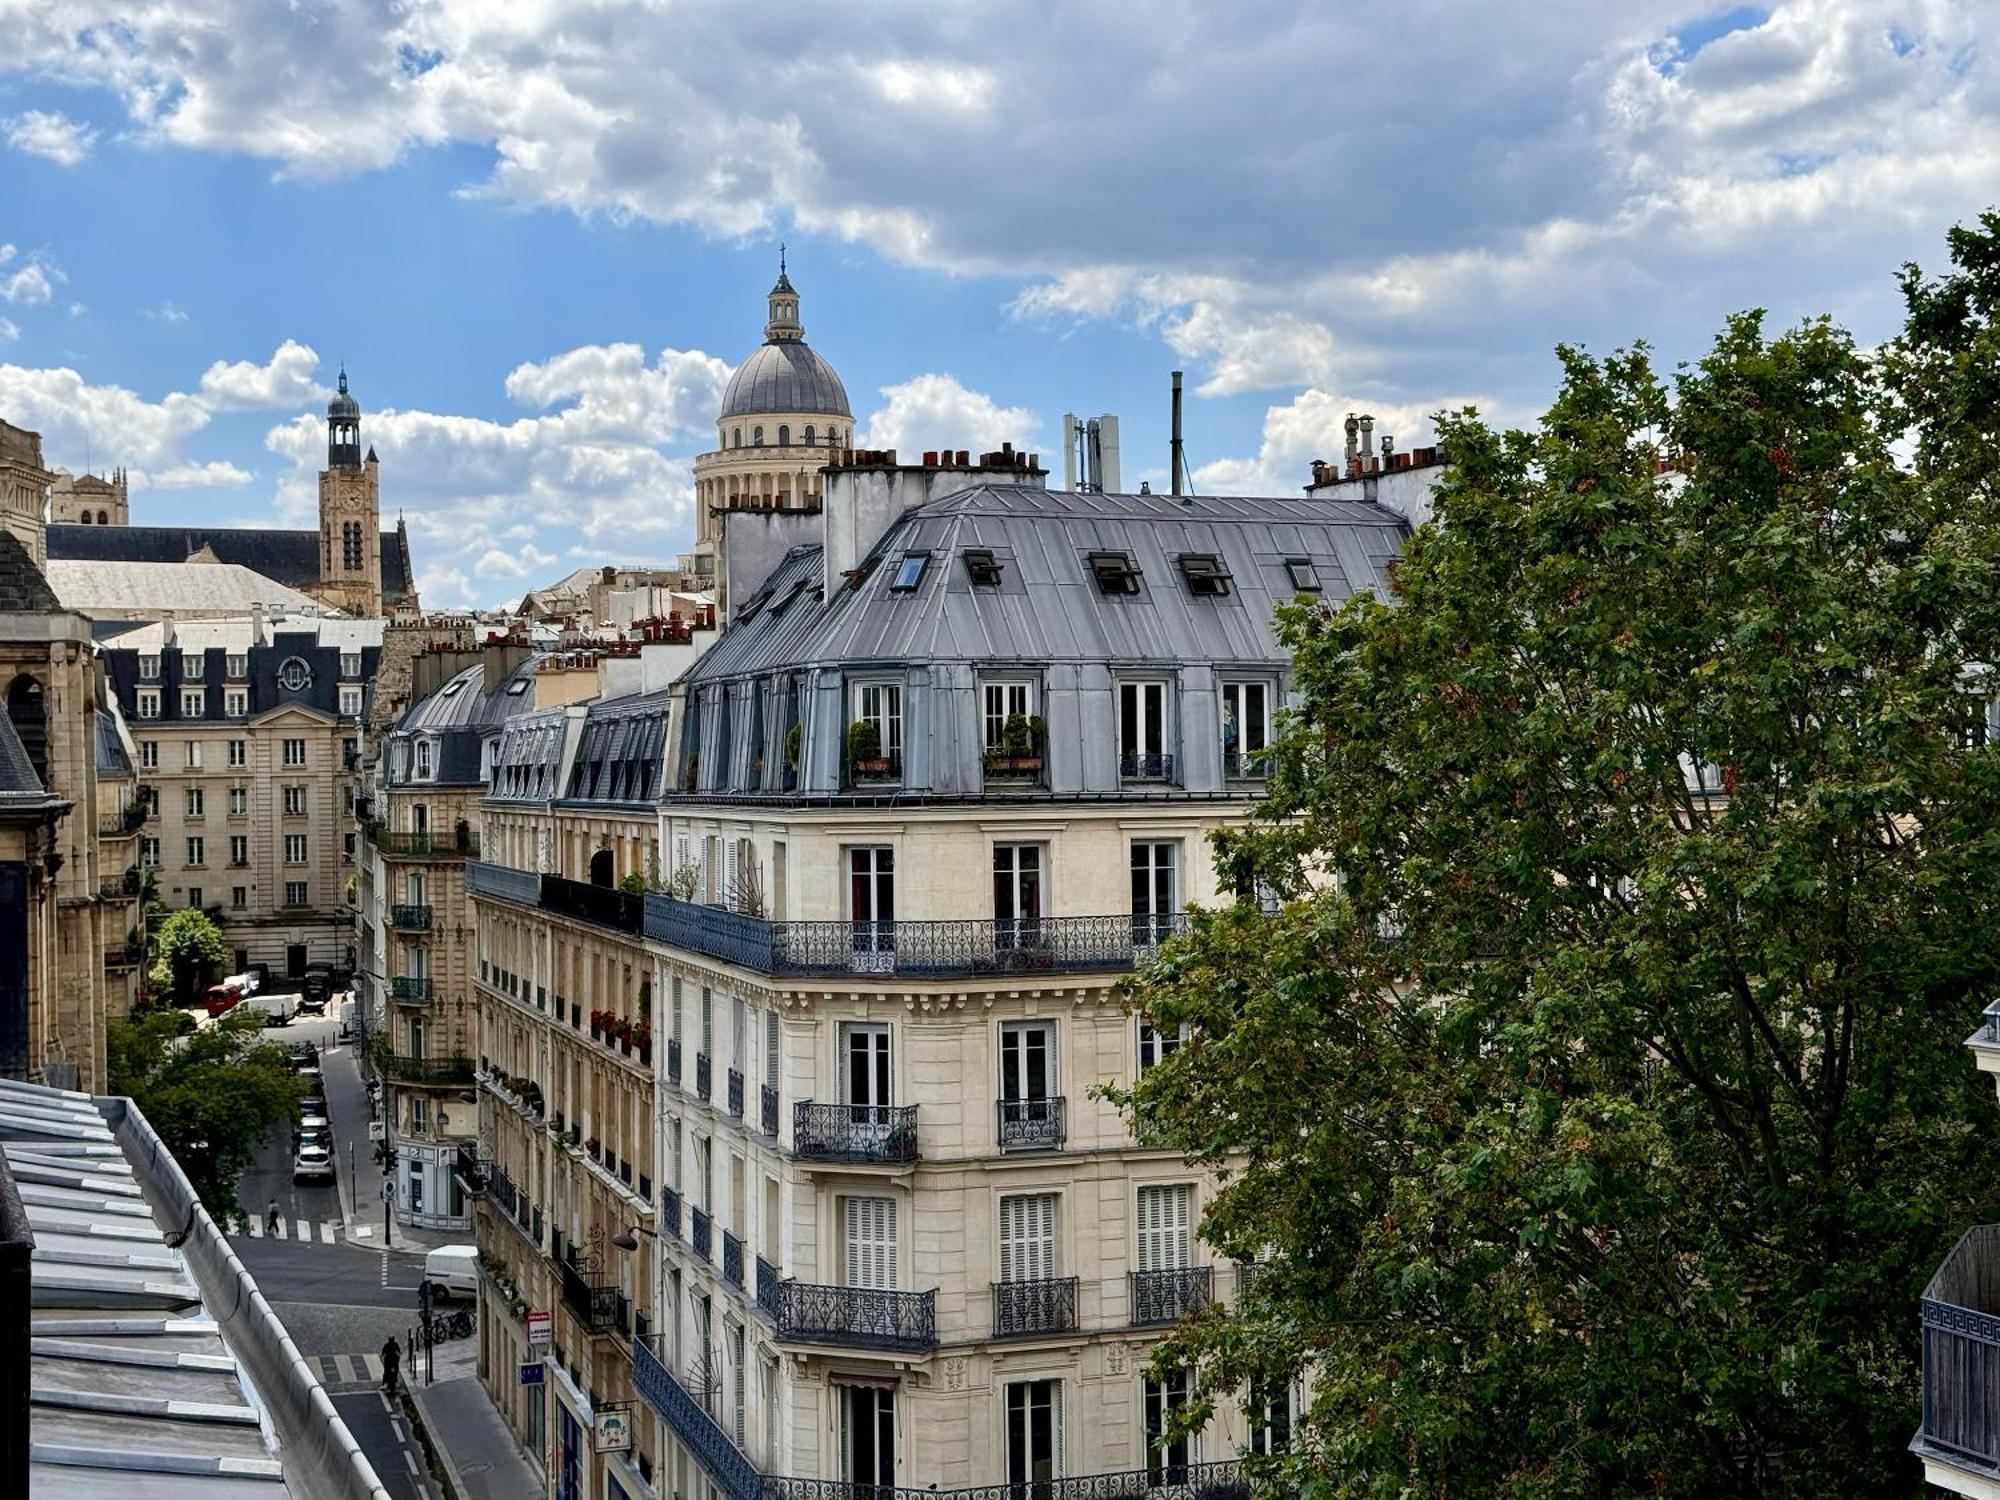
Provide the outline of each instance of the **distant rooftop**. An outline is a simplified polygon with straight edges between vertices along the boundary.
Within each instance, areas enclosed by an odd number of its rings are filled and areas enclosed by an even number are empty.
[[[310,596],[238,564],[93,560],[52,557],[43,571],[63,607],[86,614],[121,611],[229,613],[248,610],[255,604],[295,611],[321,608]]]

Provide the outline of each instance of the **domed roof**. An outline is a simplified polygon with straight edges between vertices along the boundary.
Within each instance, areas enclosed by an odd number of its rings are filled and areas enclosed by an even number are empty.
[[[844,386],[832,367],[800,338],[771,340],[759,348],[736,370],[725,391],[719,420],[758,414],[822,414],[850,419],[851,413]]]
[[[328,402],[328,419],[358,419],[360,412],[358,402],[348,391],[347,378],[344,369],[340,370],[337,393]]]

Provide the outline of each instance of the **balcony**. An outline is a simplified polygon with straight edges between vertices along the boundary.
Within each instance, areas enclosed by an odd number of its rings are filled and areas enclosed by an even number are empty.
[[[1061,1150],[1065,1140],[1065,1099],[1059,1096],[1034,1099],[1002,1100],[997,1102],[999,1149],[1004,1153]]]
[[[466,826],[447,832],[415,831],[396,831],[370,824],[369,835],[370,841],[382,854],[393,857],[419,859],[446,859],[477,858],[480,853],[480,834]]]
[[[469,1141],[460,1143],[456,1148],[453,1161],[453,1171],[469,1196],[477,1198],[485,1193],[487,1182],[487,1173],[479,1158],[477,1144]]]
[[[100,813],[98,820],[98,832],[101,837],[110,838],[128,837],[143,827],[151,814],[150,803],[140,797],[120,811]]]
[[[727,1073],[727,1110],[730,1115],[740,1119],[744,1114],[745,1091],[745,1082],[743,1074],[735,1068],[730,1068]]]
[[[140,965],[144,958],[143,948],[135,938],[128,938],[125,942],[113,944],[106,948],[104,956],[105,969],[114,971],[129,969]]]
[[[711,1244],[712,1222],[710,1215],[700,1207],[688,1204],[690,1229],[689,1243],[694,1254],[705,1261],[711,1260]]]
[[[474,1079],[473,1061],[468,1057],[423,1058],[384,1053],[375,1059],[382,1072],[394,1081],[409,1083],[471,1085]]]
[[[1253,1490],[1237,1460],[1187,1464],[1163,1464],[1151,1470],[1075,1474],[1015,1484],[1000,1483],[951,1489],[866,1486],[792,1476],[764,1476],[759,1500],[903,1500],[1249,1500]]]
[[[778,1090],[769,1085],[760,1085],[760,1122],[762,1134],[775,1139],[778,1135],[780,1115],[780,1102]]]
[[[627,1334],[629,1310],[626,1296],[617,1285],[591,1281],[581,1269],[565,1258],[557,1261],[564,1303],[587,1330],[593,1333]]]
[[[765,1481],[749,1458],[733,1445],[722,1426],[680,1383],[662,1360],[657,1337],[635,1341],[632,1352],[633,1386],[729,1500],[759,1500]],[[838,1487],[814,1484],[815,1492],[826,1493]]]
[[[742,1241],[725,1229],[722,1233],[723,1254],[722,1259],[722,1274],[725,1282],[740,1288],[744,1286],[744,1255]]]
[[[1149,1326],[1174,1323],[1212,1300],[1213,1271],[1211,1267],[1187,1267],[1176,1269],[1130,1272],[1131,1326]]]
[[[429,931],[432,925],[432,908],[428,905],[394,904],[389,907],[389,924],[393,929],[405,931]]]
[[[755,1297],[758,1308],[775,1321],[778,1315],[779,1291],[782,1280],[777,1267],[760,1255],[755,1257],[756,1282]]]
[[[537,902],[543,910],[635,935],[642,930],[644,906],[640,895],[610,887],[581,882],[554,875],[541,875]]]
[[[679,1190],[665,1187],[662,1191],[659,1218],[659,1231],[661,1235],[678,1239],[681,1234],[682,1195]]]
[[[1070,1332],[1078,1326],[1078,1277],[991,1283],[993,1310],[993,1336],[998,1338]]]
[[[1176,763],[1172,755],[1162,754],[1123,753],[1120,757],[1120,778],[1126,781],[1151,781],[1172,782]]]
[[[1964,1493],[1989,1493],[2000,1484],[2000,1274],[2000,1225],[1982,1225],[1969,1230],[1954,1246],[1925,1289],[1921,1304],[1922,1403],[1920,1428],[1911,1445],[1933,1483]]]
[[[712,1084],[711,1060],[706,1053],[697,1052],[695,1059],[695,1091],[698,1097],[707,1100],[711,1098]]]
[[[802,1283],[790,1280],[778,1284],[776,1321],[780,1338],[795,1341],[884,1349],[927,1350],[936,1346],[935,1290],[919,1292]]]
[[[1223,754],[1223,776],[1230,780],[1248,780],[1263,779],[1268,776],[1271,757],[1269,750],[1242,751],[1238,750],[1225,750]]]
[[[399,976],[391,978],[391,994],[393,999],[399,1002],[417,1004],[429,1004],[434,998],[433,981],[426,976]]]
[[[802,1101],[795,1105],[792,1153],[800,1159],[856,1163],[909,1163],[918,1160],[917,1106],[891,1106],[824,1104]]]

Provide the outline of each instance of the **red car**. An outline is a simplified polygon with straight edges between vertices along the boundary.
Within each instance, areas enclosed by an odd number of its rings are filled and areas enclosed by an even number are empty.
[[[242,998],[241,994],[222,985],[214,985],[207,990],[206,1003],[207,1014],[212,1018],[222,1016],[237,1006]]]

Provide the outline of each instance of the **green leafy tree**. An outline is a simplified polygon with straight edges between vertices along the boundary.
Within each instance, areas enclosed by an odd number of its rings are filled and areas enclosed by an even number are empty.
[[[181,908],[162,916],[153,929],[153,961],[148,978],[153,994],[186,1001],[194,997],[199,986],[229,960],[229,950],[219,926],[203,911],[196,908]]]
[[[169,1147],[212,1216],[227,1227],[243,1224],[246,1213],[237,1198],[237,1184],[273,1124],[296,1115],[304,1086],[285,1070],[283,1050],[262,1040],[261,1012],[237,1012],[183,1035],[179,1030],[180,1016],[169,1013],[107,1023],[107,1064],[110,1092],[131,1097]]]
[[[1918,1297],[1960,1231],[2000,1210],[2000,1111],[1962,1046],[2000,978],[2000,750],[1982,740],[1986,665],[2000,660],[2000,345],[2000,216],[1953,236],[1954,272],[1935,284],[1906,272],[1906,332],[1875,357],[1823,320],[1771,339],[1755,313],[1732,318],[1701,362],[1663,384],[1640,349],[1600,360],[1564,349],[1562,388],[1538,433],[1494,432],[1467,413],[1441,421],[1452,465],[1383,600],[1284,616],[1303,704],[1284,730],[1259,819],[1217,844],[1225,881],[1278,896],[1204,914],[1139,986],[1137,1003],[1192,1038],[1124,1097],[1147,1135],[1227,1171],[1202,1232],[1225,1255],[1271,1261],[1238,1306],[1188,1323],[1161,1354],[1198,1372],[1188,1420],[1297,1378],[1311,1395],[1286,1455],[1261,1466],[1304,1493],[1342,1496],[1879,1495],[1911,1493],[1920,1481],[1905,1448],[1918,1419]]]

